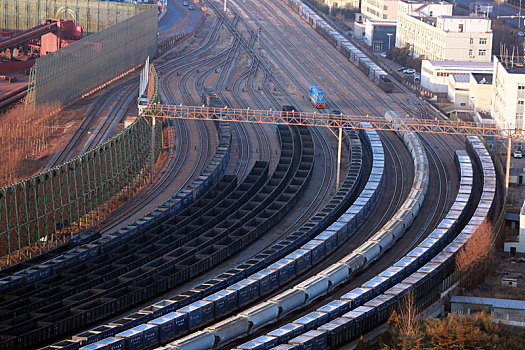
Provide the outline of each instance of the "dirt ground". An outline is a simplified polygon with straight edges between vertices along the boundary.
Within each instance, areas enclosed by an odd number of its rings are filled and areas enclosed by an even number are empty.
[[[510,258],[502,253],[496,253],[492,264],[494,267],[489,270],[484,282],[485,283],[480,284],[477,289],[468,292],[465,294],[474,296],[507,299],[525,300],[525,280],[524,276],[525,272],[525,258]],[[517,287],[512,287],[507,284],[509,283],[502,283],[502,278],[516,278],[518,283]]]

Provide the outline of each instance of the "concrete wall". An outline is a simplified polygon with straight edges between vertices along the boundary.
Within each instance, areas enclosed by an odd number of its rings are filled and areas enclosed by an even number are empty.
[[[460,109],[468,109],[469,93],[469,88],[470,84],[469,82],[457,81],[454,79],[455,75],[449,75],[448,90],[448,96],[452,103],[453,102],[455,108]]]
[[[476,80],[471,74],[470,78],[469,97],[469,102],[471,107],[477,111],[486,112],[490,112],[491,107],[492,95],[492,84],[479,84]]]

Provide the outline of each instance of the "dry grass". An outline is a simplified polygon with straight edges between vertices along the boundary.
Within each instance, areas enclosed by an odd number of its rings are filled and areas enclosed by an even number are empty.
[[[57,106],[41,106],[27,111],[23,105],[19,104],[0,116],[0,186],[4,186],[19,180],[22,176],[27,176],[23,171],[23,165],[25,161],[33,159],[39,158],[41,153],[51,144],[53,139],[62,133],[63,128],[58,121],[57,114],[53,112],[57,110]]]

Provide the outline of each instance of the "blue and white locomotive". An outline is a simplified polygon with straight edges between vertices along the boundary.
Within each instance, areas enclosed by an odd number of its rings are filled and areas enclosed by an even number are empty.
[[[320,86],[312,85],[309,90],[310,101],[313,103],[315,107],[319,109],[325,108],[325,104],[324,91],[319,87]]]

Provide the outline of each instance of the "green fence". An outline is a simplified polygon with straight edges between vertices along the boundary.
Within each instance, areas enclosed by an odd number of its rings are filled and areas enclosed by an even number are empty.
[[[146,11],[58,50],[38,59],[32,69],[29,85],[28,98],[28,104],[57,103],[63,105],[67,104],[81,97],[95,88],[139,65],[144,63],[148,56],[154,57],[156,49],[157,19],[157,7],[152,7]]]
[[[136,4],[105,1],[65,0],[0,0],[0,29],[7,30],[21,31],[29,29],[41,24],[41,20],[53,18],[65,18],[74,19],[78,25],[82,25],[87,33],[94,33],[114,25],[149,9],[157,5]]]
[[[0,189],[0,268],[19,262],[63,243],[73,234],[94,224],[139,190],[150,179],[150,168],[151,120],[140,116],[133,124],[111,139],[79,157],[28,179]],[[160,155],[162,144],[162,124],[157,122],[156,133],[156,146],[155,159]],[[158,87],[154,86],[151,102],[159,101]],[[158,84],[153,66],[150,65],[154,78],[149,84]]]

